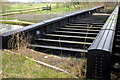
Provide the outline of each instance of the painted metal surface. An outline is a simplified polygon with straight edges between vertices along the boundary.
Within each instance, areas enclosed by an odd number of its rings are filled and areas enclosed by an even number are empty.
[[[91,79],[104,80],[110,80],[111,72],[111,59],[112,53],[113,43],[115,35],[116,29],[117,21],[119,14],[119,6],[117,6],[111,14],[104,25],[103,28],[102,27],[99,33],[94,41],[88,50],[87,61],[87,78]]]

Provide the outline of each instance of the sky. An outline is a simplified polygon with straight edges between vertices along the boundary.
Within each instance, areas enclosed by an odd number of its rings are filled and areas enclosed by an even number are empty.
[[[42,1],[46,2],[45,1],[47,2],[52,1],[56,1],[60,2],[61,1],[61,2],[68,1],[82,1],[87,2],[85,1],[93,2],[91,1],[100,2],[106,1],[113,2],[120,1],[120,0],[8,0],[8,1],[13,2],[44,2]]]
[[[35,0],[9,0],[7,1],[14,2],[33,2]]]

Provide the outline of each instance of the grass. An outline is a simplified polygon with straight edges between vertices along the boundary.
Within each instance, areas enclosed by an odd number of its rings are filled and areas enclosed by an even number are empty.
[[[2,66],[3,78],[71,78],[73,77],[64,73],[60,72],[54,70],[40,65],[34,62],[27,59],[21,55],[12,54],[5,51],[3,51],[2,56]]]
[[[0,20],[14,20],[16,18],[4,17],[0,17]]]
[[[38,11],[38,10],[32,12],[27,12],[25,13],[24,12],[23,13],[22,12],[20,13],[20,12],[16,11],[17,12],[10,15],[10,14],[6,14],[6,16],[3,16],[3,18],[0,18],[1,20],[12,20],[13,19],[13,20],[16,18],[17,19],[17,17],[14,17],[14,14],[17,16],[17,15],[19,15],[19,14],[30,14],[32,16],[32,13],[34,16],[35,14],[40,14],[41,15],[41,14],[59,14],[59,13],[65,13],[66,12],[77,10],[78,8],[81,8],[81,11],[83,8],[88,8],[89,7],[89,8],[92,7],[93,5],[90,6],[87,3],[82,3],[79,5],[79,7],[77,8],[75,6],[77,6],[77,5],[73,5],[69,3],[66,3],[64,4],[64,3],[59,3],[59,4],[58,3],[52,3],[50,4],[50,3],[44,4],[42,3],[42,4],[33,4],[31,3],[31,4],[29,3],[29,4],[23,4],[22,2],[21,4],[9,4],[9,3],[5,3],[3,4],[3,10],[17,10],[17,9],[27,9],[28,8],[42,7],[43,6],[51,5],[52,6],[52,10],[51,11],[47,11],[47,10],[40,10]],[[36,21],[32,21],[36,23]],[[9,17],[11,17],[10,19],[9,19]],[[14,18],[12,18],[12,17],[14,17]],[[13,16],[10,16],[13,15]],[[21,19],[24,20],[24,19]],[[61,14],[61,15],[63,15]],[[8,12],[9,13],[9,12]],[[7,17],[8,17],[8,18]],[[18,17],[19,18],[19,17]],[[31,22],[31,21],[30,22]]]
[[[46,11],[45,9],[44,11],[37,11],[35,12],[36,14],[39,13],[39,14],[48,14],[48,12],[49,12],[50,15],[51,13],[63,13],[63,12],[68,12],[68,11],[76,10],[74,7],[70,6],[68,9],[67,7],[59,7],[59,8],[54,8],[51,11]],[[33,13],[34,13],[34,12]]]
[[[23,13],[19,13],[22,14],[53,14],[62,13],[74,10],[76,10],[76,8],[71,5],[71,7],[69,4],[69,8],[64,5],[63,3],[59,4],[51,3],[53,4],[7,4],[9,5],[4,4],[3,6],[4,8],[2,9],[6,10],[10,10],[21,9],[31,8],[43,6],[49,5],[54,6],[51,11],[43,10],[38,11],[38,10],[33,12]],[[14,18],[11,16],[12,17],[8,16],[2,16],[4,17],[0,17],[0,20],[12,20],[19,19],[17,17],[15,18],[14,16]],[[36,24],[36,21],[27,21],[30,22],[35,22]],[[83,7],[82,4],[81,7]]]
[[[17,53],[20,55],[14,54],[13,53],[6,51],[8,50],[4,50],[2,56],[2,64],[3,78],[76,78],[74,77],[83,78],[81,79],[85,78],[86,70],[86,61],[85,57],[84,59],[79,59],[71,57],[62,57],[49,54],[42,53],[37,51],[35,51],[31,49],[25,48],[24,50],[23,48],[19,50],[12,50],[12,52]],[[67,73],[57,71],[53,69],[40,65],[32,61],[29,61],[31,60],[25,58],[24,56],[29,56],[27,57],[34,58],[36,60],[41,61],[54,66],[62,69],[65,70],[71,74],[65,74]],[[47,57],[47,58],[44,57],[48,56]]]
[[[36,7],[41,7],[49,5],[54,6],[57,4],[5,4],[2,6],[8,6],[8,8],[3,9],[6,10],[10,10],[23,9]]]
[[[67,7],[63,4],[62,3],[58,5],[58,4],[53,3],[51,4],[7,4],[9,5],[4,4],[3,6],[3,10],[11,10],[24,9],[30,8],[39,7],[50,5],[52,6],[52,10],[51,11],[43,10],[37,11],[39,10],[33,11],[35,12],[31,12],[23,13],[25,12],[19,14],[48,14],[61,13],[70,11],[75,10],[76,10],[76,8],[72,6],[69,6],[69,8]],[[4,18],[0,18],[1,20],[11,20],[15,18],[11,18],[9,19],[9,17],[5,16],[2,17]],[[17,14],[17,11],[19,13],[17,10],[16,13],[13,13],[16,14]],[[5,15],[9,15],[11,14],[7,14]],[[82,5],[81,4],[81,6],[82,6]],[[53,8],[53,6],[54,6],[54,7]],[[9,12],[8,11],[8,13],[9,13]],[[13,15],[13,14],[12,14],[12,15]]]
[[[12,10],[23,9],[32,8],[39,7],[43,7],[44,5],[44,7],[48,5],[51,5],[52,6],[52,10],[50,11],[44,11],[46,10],[42,11],[34,11],[42,14],[43,13],[49,13],[47,12],[52,13],[56,13],[65,12],[73,10],[74,10],[78,9],[72,5],[68,4],[61,3],[59,4],[51,3],[53,4],[48,3],[50,4],[4,4],[3,7],[7,7],[2,9],[5,10]],[[81,4],[82,5],[78,6],[82,8],[86,6]],[[33,11],[32,13],[34,13]],[[87,4],[86,3],[86,5],[87,5]]]

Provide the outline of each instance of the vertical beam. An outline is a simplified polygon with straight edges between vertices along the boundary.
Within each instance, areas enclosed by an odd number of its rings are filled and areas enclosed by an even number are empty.
[[[2,35],[0,35],[0,49],[2,49]]]

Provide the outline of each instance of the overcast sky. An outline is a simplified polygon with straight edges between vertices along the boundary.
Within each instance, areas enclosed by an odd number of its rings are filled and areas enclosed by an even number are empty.
[[[35,0],[9,0],[7,1],[14,2],[33,2]]]
[[[7,1],[14,2],[45,2],[54,1],[63,2],[67,1],[65,2],[74,1],[78,1],[91,2],[104,2],[102,1],[113,2],[120,1],[120,0],[9,0]]]

